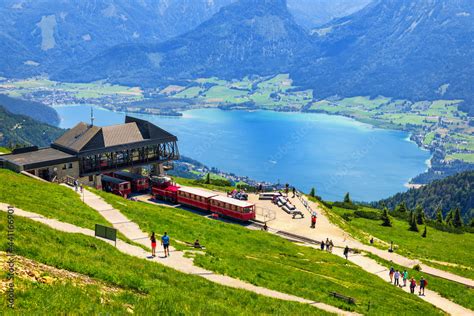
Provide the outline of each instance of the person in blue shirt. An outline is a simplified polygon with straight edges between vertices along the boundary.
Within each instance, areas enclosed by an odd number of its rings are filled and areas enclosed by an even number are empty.
[[[169,249],[170,239],[166,231],[163,236],[161,238],[161,244],[163,245],[165,257],[171,256],[169,254]]]

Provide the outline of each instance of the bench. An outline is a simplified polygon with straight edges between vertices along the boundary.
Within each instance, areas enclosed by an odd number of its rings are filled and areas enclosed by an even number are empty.
[[[344,300],[349,303],[352,304],[356,304],[356,300],[354,298],[350,297],[334,292],[330,292],[330,295],[336,298]]]

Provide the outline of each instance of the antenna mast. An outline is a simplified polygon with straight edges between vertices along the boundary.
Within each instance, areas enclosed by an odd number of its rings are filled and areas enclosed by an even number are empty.
[[[91,121],[91,126],[94,126],[94,118],[95,120],[93,112],[93,107],[91,107],[91,119],[90,117]]]

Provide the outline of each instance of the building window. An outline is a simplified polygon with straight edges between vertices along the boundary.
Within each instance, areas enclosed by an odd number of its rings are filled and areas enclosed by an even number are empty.
[[[88,177],[90,183],[91,182],[93,181],[93,175],[89,175],[89,179]]]
[[[73,168],[73,164],[71,163],[69,163],[68,166],[69,169],[72,169]]]
[[[65,164],[64,164],[62,169],[65,170],[67,169],[67,165]]]

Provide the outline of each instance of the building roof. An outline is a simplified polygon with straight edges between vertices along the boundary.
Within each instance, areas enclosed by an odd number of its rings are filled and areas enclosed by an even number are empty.
[[[250,207],[254,205],[255,204],[249,203],[249,202],[236,199],[229,197],[219,195],[217,196],[212,197],[212,201],[213,200],[221,202],[226,203],[240,207],[246,208],[244,207]]]
[[[2,155],[1,160],[7,161],[14,164],[18,166],[22,166],[24,170],[36,168],[69,162],[77,160],[75,156],[69,154],[52,148],[44,148],[42,149],[34,150],[27,152],[16,154]]]
[[[116,146],[127,145],[143,142],[164,143],[164,142],[177,141],[177,137],[166,131],[147,121],[127,116],[124,124],[113,125],[104,127],[92,126],[85,123],[81,122],[53,142],[52,147],[60,150],[64,150],[70,153],[74,154],[85,151],[94,150],[98,150]]]
[[[209,198],[217,195],[217,193],[211,192],[204,190],[199,189],[191,187],[181,187],[179,191],[184,192],[200,196],[202,197]]]

